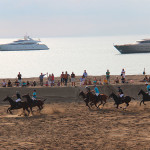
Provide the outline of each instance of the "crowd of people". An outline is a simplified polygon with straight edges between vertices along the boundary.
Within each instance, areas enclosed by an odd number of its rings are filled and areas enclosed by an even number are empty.
[[[39,77],[39,80],[29,81],[25,81],[25,79],[22,79],[22,74],[19,72],[16,80],[12,82],[11,80],[8,80],[7,83],[5,79],[4,79],[1,84],[2,84],[2,87],[20,87],[37,86],[52,86],[50,87],[57,86],[68,86],[69,83],[69,86],[74,86],[79,85],[77,86],[92,85],[106,85],[111,83],[115,84],[122,83],[128,83],[126,80],[125,71],[124,67],[121,71],[120,77],[118,76],[114,77],[116,78],[111,79],[111,77],[109,69],[107,69],[106,74],[107,75],[103,78],[99,77],[89,77],[87,72],[85,69],[81,77],[76,77],[75,73],[73,72],[70,74],[69,75],[67,71],[61,73],[60,78],[57,77],[57,81],[53,73],[51,74],[45,73],[41,73]],[[143,80],[144,81],[150,81],[150,77],[149,79],[145,74],[145,68],[143,72],[143,73],[145,76]]]

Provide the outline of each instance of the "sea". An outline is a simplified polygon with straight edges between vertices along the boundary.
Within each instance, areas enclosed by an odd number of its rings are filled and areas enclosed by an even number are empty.
[[[106,74],[107,69],[109,69],[111,75],[120,75],[123,68],[125,69],[127,75],[139,75],[143,73],[145,67],[146,74],[150,74],[150,53],[130,54],[121,54],[114,48],[113,44],[121,44],[134,43],[138,40],[144,39],[145,38],[149,38],[148,35],[138,35],[130,36],[132,35],[124,36],[107,36],[85,37],[58,37],[40,38],[41,41],[49,47],[49,50],[20,51],[0,51],[0,78],[16,78],[19,71],[21,73],[23,78],[34,77],[39,77],[40,73],[49,74],[54,74],[54,76],[60,76],[61,72],[66,70],[70,75],[73,71],[77,75],[82,75],[85,69],[89,75],[97,76]],[[19,38],[0,38],[0,44],[9,43]]]

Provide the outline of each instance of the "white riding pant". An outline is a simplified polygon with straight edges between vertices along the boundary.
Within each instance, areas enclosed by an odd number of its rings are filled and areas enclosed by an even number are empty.
[[[18,102],[22,100],[19,98],[15,101]]]
[[[32,98],[33,101],[37,99],[33,97]]]
[[[96,96],[99,96],[99,93],[95,93]]]
[[[123,97],[124,95],[125,94],[120,94],[120,97]]]

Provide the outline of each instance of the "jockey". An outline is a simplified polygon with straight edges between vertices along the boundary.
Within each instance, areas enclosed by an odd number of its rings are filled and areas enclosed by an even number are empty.
[[[33,101],[36,100],[37,96],[36,95],[36,90],[34,90],[32,98]]]
[[[99,96],[100,93],[96,85],[94,85],[95,88],[94,89],[95,95],[98,96]]]
[[[124,97],[124,94],[121,88],[119,86],[118,89],[119,97],[122,98]]]
[[[16,98],[17,96],[16,102],[21,102],[21,97],[19,91],[16,91]]]
[[[86,91],[87,93],[91,91],[90,87],[86,86],[85,89],[86,87]]]
[[[148,95],[150,95],[150,85],[148,85],[147,81],[145,84],[147,89]]]

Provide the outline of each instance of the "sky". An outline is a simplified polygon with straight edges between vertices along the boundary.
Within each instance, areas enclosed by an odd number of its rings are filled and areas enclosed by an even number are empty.
[[[0,0],[0,38],[7,37],[19,37],[28,34],[35,37],[48,37],[83,36],[103,36],[126,35],[146,35],[150,34],[150,10],[149,8],[150,4],[150,0]]]

